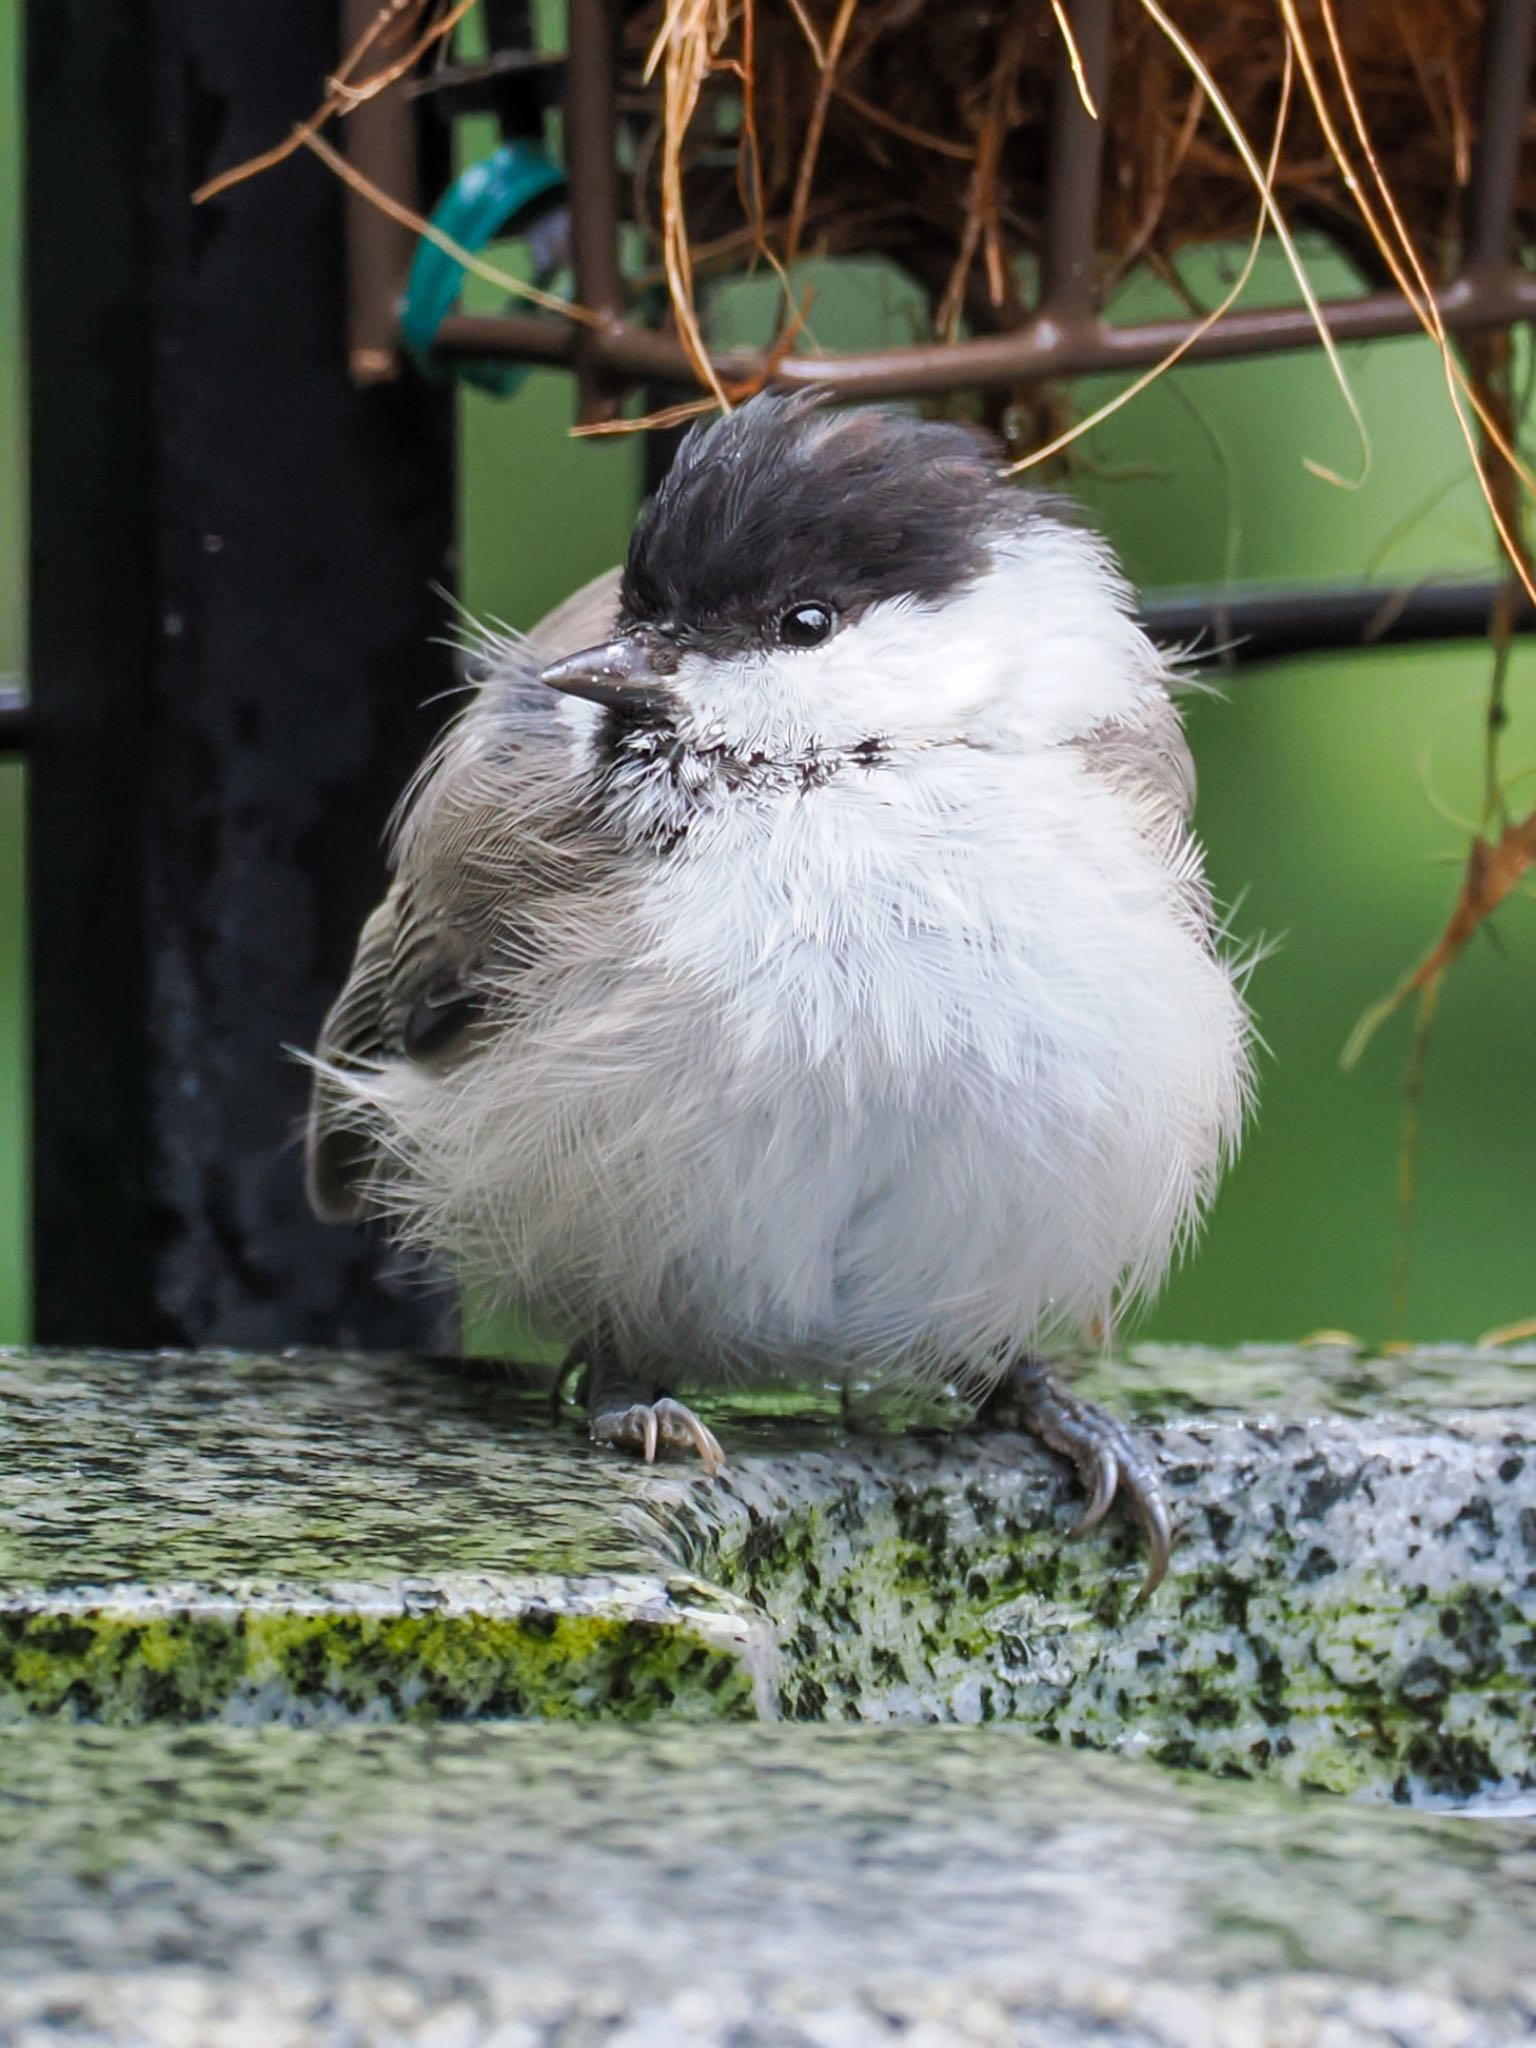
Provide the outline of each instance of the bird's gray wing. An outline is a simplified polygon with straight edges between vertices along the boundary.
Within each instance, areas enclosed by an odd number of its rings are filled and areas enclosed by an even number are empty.
[[[611,639],[617,618],[622,567],[615,567],[589,581],[540,620],[529,637],[546,663]]]
[[[1204,945],[1214,949],[1218,942],[1218,922],[1200,848],[1190,828],[1196,797],[1196,769],[1175,701],[1161,690],[1149,692],[1131,716],[1105,722],[1073,742],[1086,767],[1121,797],[1137,827],[1165,864],[1189,923]]]
[[[468,1052],[483,998],[479,975],[496,932],[492,907],[469,893],[446,888],[406,855],[385,898],[364,924],[348,978],[323,1022],[317,1046],[307,1125],[307,1186],[311,1206],[324,1221],[353,1220],[368,1209],[366,1186],[377,1165],[377,1146],[342,1075],[375,1070],[400,1060],[444,1066]]]
[[[1147,837],[1171,855],[1179,850],[1192,818],[1196,792],[1195,766],[1176,704],[1160,690],[1148,693],[1133,716],[1104,722],[1074,742],[1087,767],[1125,799]]]
[[[531,912],[552,883],[572,821],[557,814],[569,761],[569,743],[556,715],[557,702],[536,680],[539,665],[609,636],[617,609],[618,570],[588,583],[535,627],[527,643],[507,642],[469,708],[438,743],[403,799],[393,849],[394,876],[386,896],[364,924],[348,978],[324,1021],[317,1044],[306,1137],[307,1185],[311,1206],[324,1221],[352,1220],[368,1212],[368,1184],[379,1164],[376,1142],[344,1075],[404,1061],[443,1069],[473,1052],[491,975],[500,986],[531,952]]]

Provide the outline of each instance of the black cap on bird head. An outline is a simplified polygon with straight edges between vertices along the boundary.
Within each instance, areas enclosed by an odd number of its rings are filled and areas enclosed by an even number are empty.
[[[835,409],[818,393],[760,395],[713,424],[695,426],[635,527],[623,576],[617,637],[602,647],[585,650],[544,672],[546,683],[627,713],[664,712],[671,696],[667,678],[688,650],[730,654],[781,644],[813,645],[819,618],[846,624],[883,601],[940,604],[987,571],[993,538],[1018,519],[1026,501],[1001,480],[997,445],[975,429],[876,408]]]
[[[974,429],[876,408],[834,409],[818,393],[763,394],[713,424],[694,427],[635,529],[622,584],[621,617],[624,624],[655,624],[687,636],[743,638],[798,599],[814,595],[849,620],[880,601],[902,598],[936,604],[975,578],[988,566],[987,541],[1013,495],[999,481],[997,447]]]

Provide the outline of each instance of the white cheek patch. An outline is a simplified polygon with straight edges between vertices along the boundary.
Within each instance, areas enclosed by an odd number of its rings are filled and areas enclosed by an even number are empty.
[[[684,660],[675,679],[689,736],[706,747],[720,746],[747,757],[760,753],[775,759],[789,759],[824,741],[828,730],[827,674],[818,659],[828,649],[804,651],[774,650],[723,658],[694,654]]]
[[[1045,747],[1132,712],[1149,688],[1163,685],[1165,665],[1132,616],[1130,593],[1106,545],[1086,532],[1043,518],[997,549],[992,568],[958,595],[933,606],[906,599],[883,603],[843,625],[825,646],[808,650],[775,649],[722,660],[693,654],[676,677],[689,734],[706,743],[781,760],[814,749],[846,750],[874,737],[924,746],[968,737],[982,744]]]

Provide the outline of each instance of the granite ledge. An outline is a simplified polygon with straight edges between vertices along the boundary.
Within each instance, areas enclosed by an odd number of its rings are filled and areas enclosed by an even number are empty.
[[[709,1406],[732,1459],[717,1483],[679,1462],[645,1472],[587,1447],[573,1418],[552,1422],[543,1392],[505,1370],[345,1357],[0,1355],[0,1712],[109,1721],[440,1719],[475,1717],[1015,1721],[1060,1744],[1150,1753],[1162,1762],[1405,1800],[1458,1800],[1536,1780],[1536,1354],[1145,1350],[1085,1375],[1090,1392],[1143,1420],[1158,1438],[1181,1537],[1170,1579],[1147,1609],[1128,1611],[1140,1568],[1134,1533],[1115,1525],[1068,1544],[1074,1491],[1056,1462],[1016,1436],[973,1430],[955,1413],[847,1427],[826,1395]]]

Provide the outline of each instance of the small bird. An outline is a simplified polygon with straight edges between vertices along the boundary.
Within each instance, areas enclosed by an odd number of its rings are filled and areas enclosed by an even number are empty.
[[[1090,1495],[1083,1528],[1123,1496],[1149,1539],[1148,1592],[1165,1571],[1172,1537],[1153,1457],[1129,1429],[1059,1385],[1041,1359],[1052,1340],[1099,1331],[1157,1284],[1192,1233],[1238,1140],[1250,1096],[1250,1021],[1189,826],[1195,781],[1164,658],[1145,635],[1110,549],[1062,502],[1011,483],[996,446],[970,428],[800,395],[763,395],[690,434],[636,526],[626,560],[523,637],[487,635],[479,689],[406,790],[394,831],[392,880],[319,1037],[308,1138],[309,1196],[324,1219],[378,1216],[584,1363],[592,1439],[652,1458],[666,1445],[721,1463],[719,1443],[672,1388],[799,1372],[957,1389],[1073,1461]]]

